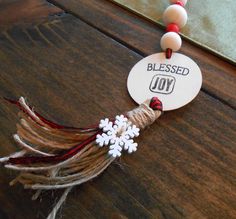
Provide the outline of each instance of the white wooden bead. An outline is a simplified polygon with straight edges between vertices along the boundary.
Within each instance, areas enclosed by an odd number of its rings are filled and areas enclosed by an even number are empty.
[[[161,47],[163,50],[164,51],[169,48],[170,49],[174,50],[172,51],[177,51],[181,48],[182,42],[181,38],[178,33],[172,32],[169,32],[165,33],[162,37],[160,42],[161,46]]]
[[[185,6],[188,0],[169,0],[170,3],[173,4],[177,2],[178,1],[182,2]]]
[[[164,12],[163,16],[163,20],[165,24],[166,25],[167,25],[171,23],[175,23],[176,24],[181,28],[187,23],[187,18],[188,18],[186,10],[181,6],[179,5],[170,5]]]

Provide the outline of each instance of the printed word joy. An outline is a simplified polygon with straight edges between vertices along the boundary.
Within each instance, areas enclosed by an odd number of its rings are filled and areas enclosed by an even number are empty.
[[[172,93],[172,92],[174,88],[175,82],[175,78],[171,76],[166,75],[162,75],[158,74],[156,76],[155,74],[152,80],[149,88],[152,92],[157,93],[168,94]]]

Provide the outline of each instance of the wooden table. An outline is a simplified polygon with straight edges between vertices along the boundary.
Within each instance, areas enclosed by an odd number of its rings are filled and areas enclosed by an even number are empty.
[[[236,115],[235,111],[236,103],[236,77],[235,66],[184,40],[182,52],[196,60],[202,69],[204,80],[202,89],[196,100],[184,108],[164,114],[152,127],[142,132],[138,140],[140,149],[135,154],[124,156],[109,167],[107,171],[98,178],[75,188],[68,198],[58,218],[68,219],[97,218],[132,218],[136,219],[153,218],[168,219],[177,218],[200,219],[204,218],[221,219],[236,218]],[[92,124],[105,116],[112,116],[136,107],[126,90],[126,80],[129,71],[134,64],[145,56],[160,51],[159,41],[164,31],[159,27],[108,1],[102,0],[51,0],[52,5],[44,0],[2,0],[0,4],[0,23],[1,27],[0,40],[0,95],[12,98],[23,96],[27,97],[29,102],[44,116],[67,125],[84,126]],[[61,191],[47,192],[42,195],[40,201],[31,201],[32,191],[24,190],[20,184],[12,188],[7,184],[17,173],[0,168],[0,219],[45,218],[50,211],[55,199],[59,197]],[[0,156],[7,155],[17,149],[11,137],[15,130],[18,110],[2,101],[0,107]]]

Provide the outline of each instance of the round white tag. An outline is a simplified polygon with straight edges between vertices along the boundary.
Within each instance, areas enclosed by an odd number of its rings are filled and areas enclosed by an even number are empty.
[[[197,64],[193,60],[186,56],[178,53],[173,53],[171,59],[166,59],[165,53],[158,53],[149,56],[143,59],[136,64],[131,70],[129,74],[127,82],[128,90],[132,98],[139,104],[143,102],[147,99],[156,96],[163,102],[163,111],[173,110],[181,107],[185,105],[191,101],[196,97],[200,90],[202,83],[202,76],[201,71]]]

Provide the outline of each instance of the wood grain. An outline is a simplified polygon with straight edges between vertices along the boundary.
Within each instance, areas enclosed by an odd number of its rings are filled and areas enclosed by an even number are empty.
[[[61,218],[69,219],[86,218],[143,218],[189,218],[193,219],[204,218],[220,219],[236,218],[236,155],[235,123],[236,114],[233,108],[201,91],[195,101],[181,109],[173,112],[167,113],[148,129],[143,131],[138,140],[140,149],[133,155],[126,155],[109,167],[107,171],[98,178],[90,182],[75,188],[69,196],[61,214]],[[134,108],[135,104],[128,95],[126,88],[126,82],[129,70],[142,56],[110,38],[73,16],[65,15],[60,18],[46,21],[36,25],[26,27],[22,26],[14,27],[0,34],[0,95],[13,98],[21,95],[27,97],[29,102],[41,113],[48,118],[68,125],[85,126],[99,120],[104,117],[110,117]],[[1,169],[0,174],[0,215],[1,219],[11,218],[16,219],[31,218],[45,218],[54,202],[54,198],[59,196],[61,192],[43,194],[42,202],[31,202],[30,197],[33,192],[23,190],[20,186],[10,188],[7,183],[14,177],[15,173]],[[2,102],[0,108],[0,157],[17,150],[10,136],[15,132],[16,115],[17,110]]]
[[[50,16],[56,15],[60,15],[63,11],[63,10],[43,0],[1,0],[0,3],[0,28],[8,28],[9,26],[16,25],[24,25],[31,24],[35,22],[39,22],[46,19],[49,19]]]
[[[129,48],[144,56],[161,51],[159,44],[160,39],[164,32],[157,24],[154,24],[124,9],[109,1],[105,0],[95,1],[97,0],[48,0],[50,1],[67,11],[73,14],[93,27],[98,29],[107,35],[122,43],[124,45]],[[236,71],[235,66],[226,62],[223,60],[198,47],[193,45],[194,44],[183,39],[183,45],[180,52],[191,57],[198,63],[203,73],[203,89],[209,94],[217,98],[223,102],[226,103],[234,108],[236,107],[236,85],[235,87],[236,79],[235,75]]]

